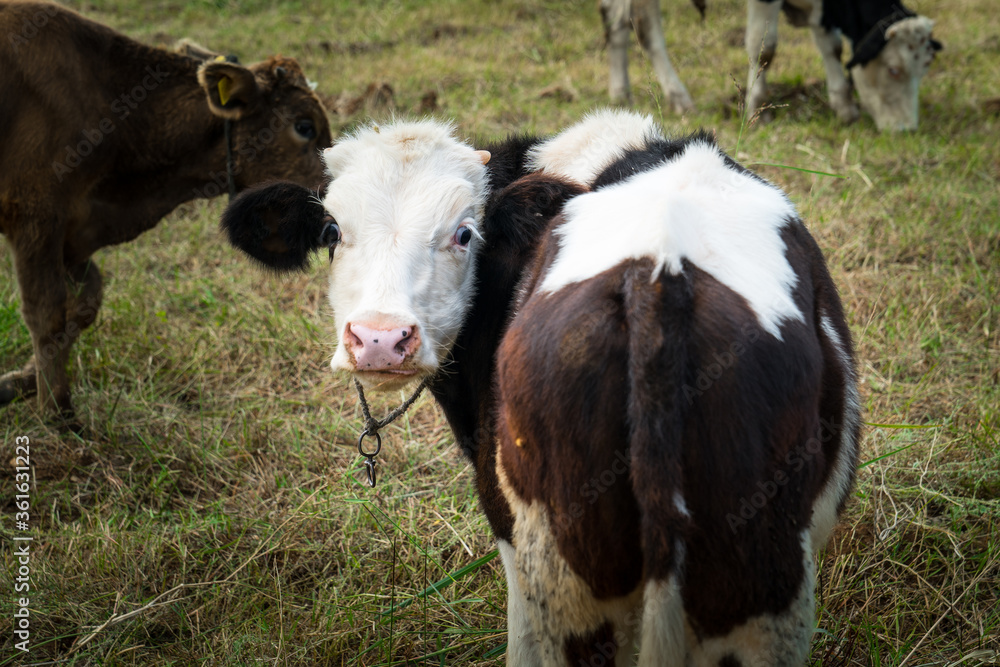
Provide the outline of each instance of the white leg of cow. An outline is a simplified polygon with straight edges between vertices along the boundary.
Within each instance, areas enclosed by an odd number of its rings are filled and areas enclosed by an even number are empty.
[[[839,118],[846,122],[852,122],[858,119],[860,115],[859,109],[852,97],[852,89],[847,79],[841,62],[842,48],[841,34],[839,30],[827,30],[820,26],[814,26],[812,30],[815,43],[822,57],[827,79],[829,100],[832,107]]]
[[[766,2],[759,0],[749,0],[745,41],[746,50],[749,58],[749,70],[746,94],[746,110],[749,118],[767,101],[767,92],[766,73],[776,53],[778,20],[782,1]]]
[[[537,639],[532,632],[527,613],[527,602],[518,582],[515,562],[516,554],[514,546],[501,539],[498,544],[500,555],[504,566],[507,583],[508,597],[508,642],[506,654],[507,664],[513,667],[541,667],[542,663],[538,651]]]
[[[609,95],[612,102],[622,102],[629,103],[631,99],[628,72],[628,47],[630,31],[630,17],[628,0],[601,0],[600,9],[605,27],[609,60]]]
[[[694,109],[694,104],[687,90],[672,65],[666,49],[658,0],[633,0],[632,13],[633,21],[640,43],[650,57],[655,74],[663,89],[667,103],[675,113],[680,114]]]

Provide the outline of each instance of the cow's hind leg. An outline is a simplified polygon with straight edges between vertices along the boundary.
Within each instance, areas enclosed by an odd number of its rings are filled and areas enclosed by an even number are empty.
[[[827,80],[828,93],[831,106],[839,118],[845,122],[853,122],[860,117],[859,109],[853,98],[851,85],[844,73],[841,60],[842,52],[842,38],[839,30],[827,30],[821,26],[812,27],[814,41],[822,57]]]
[[[506,663],[512,667],[542,667],[538,643],[527,615],[527,601],[518,579],[515,550],[509,542],[500,539],[498,547],[506,575],[508,595],[508,632],[506,656]]]
[[[689,667],[802,667],[807,661],[815,617],[814,602],[815,580],[815,567],[809,536],[805,535],[801,541],[804,567],[803,577],[796,595],[785,610],[776,614],[753,617],[724,636],[705,639],[699,642],[689,631],[688,636],[690,656]]]
[[[767,2],[760,0],[749,0],[745,41],[745,45],[749,60],[749,69],[746,93],[746,112],[748,117],[752,117],[768,99],[766,76],[767,71],[775,56],[777,41],[777,26],[782,3],[778,1]]]
[[[524,663],[508,660],[509,665],[537,664],[547,667],[598,665],[606,667],[631,667],[634,663],[634,636],[642,617],[642,589],[638,589],[629,596],[604,600],[596,599],[588,585],[573,571],[559,552],[544,506],[537,502],[527,503],[516,501],[512,505],[515,517],[514,540],[516,577],[534,644],[537,648],[537,663]]]
[[[667,103],[674,112],[680,114],[690,111],[694,108],[694,104],[686,88],[674,68],[667,53],[658,0],[633,0],[632,12],[635,29],[640,43],[650,57],[655,74],[664,92]]]

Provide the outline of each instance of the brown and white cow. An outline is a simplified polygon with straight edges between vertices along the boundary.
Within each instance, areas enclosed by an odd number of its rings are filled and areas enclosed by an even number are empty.
[[[269,179],[288,179],[315,188],[321,184],[324,169],[318,152],[332,142],[325,111],[294,59],[275,57],[248,67],[186,55],[200,50],[187,43],[182,54],[149,47],[56,4],[2,1],[0,5],[0,121],[4,135],[0,148],[0,230],[13,251],[25,320],[32,336],[34,356],[23,368],[0,377],[0,405],[38,393],[42,408],[72,415],[69,383],[65,368],[72,343],[95,319],[102,300],[102,278],[91,256],[100,248],[133,240],[183,202],[224,192]],[[227,171],[227,143],[232,155]]]
[[[667,140],[649,119],[621,112],[596,114],[548,141],[519,137],[478,151],[454,138],[451,128],[430,121],[361,129],[324,153],[333,180],[320,203],[301,187],[282,183],[250,189],[229,205],[222,222],[232,242],[268,267],[304,267],[312,250],[329,248],[330,296],[339,343],[331,364],[374,389],[397,389],[427,376],[465,454],[474,462],[478,495],[499,544],[508,582],[508,664],[516,667],[602,665],[784,666],[805,664],[814,624],[814,561],[847,498],[856,464],[859,417],[850,333],[822,254],[781,191],[733,162],[704,134]]]

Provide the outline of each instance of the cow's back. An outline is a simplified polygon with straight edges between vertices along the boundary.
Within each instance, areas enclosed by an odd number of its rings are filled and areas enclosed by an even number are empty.
[[[25,201],[24,190],[57,197],[81,177],[102,172],[102,165],[122,154],[140,155],[144,132],[151,128],[132,127],[129,117],[139,103],[130,96],[139,89],[143,97],[176,73],[176,69],[166,76],[161,64],[167,61],[172,69],[180,67],[193,78],[198,64],[192,59],[149,47],[58,5],[43,3],[0,2],[0,32],[10,37],[0,41],[0,97],[0,124],[6,132],[0,147],[0,192]],[[151,77],[148,68],[161,67],[157,77]],[[75,165],[86,160],[88,170],[76,170]]]

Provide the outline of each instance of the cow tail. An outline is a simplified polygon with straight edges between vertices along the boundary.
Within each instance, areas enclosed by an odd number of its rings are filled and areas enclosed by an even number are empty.
[[[639,666],[684,664],[684,618],[680,590],[685,547],[684,536],[688,515],[684,502],[681,450],[686,404],[684,389],[690,373],[688,342],[693,313],[693,293],[689,275],[682,271],[677,276],[664,269],[651,281],[650,262],[642,261],[633,264],[625,273],[623,284],[623,305],[628,334],[628,386],[627,409],[632,485],[640,513],[640,532],[644,566],[644,595]]]

